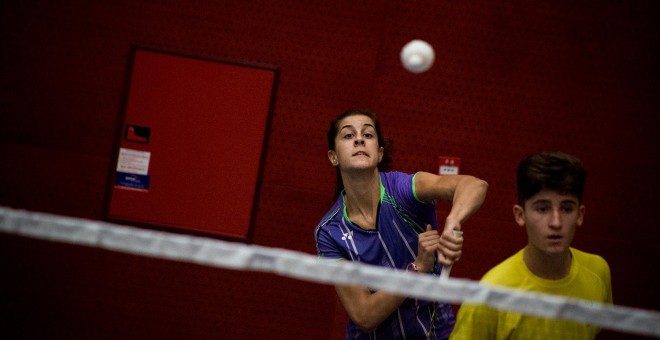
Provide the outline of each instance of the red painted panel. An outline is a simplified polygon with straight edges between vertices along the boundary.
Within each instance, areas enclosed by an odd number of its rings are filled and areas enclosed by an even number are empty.
[[[252,209],[257,187],[262,151],[268,120],[275,75],[274,70],[203,60],[138,49],[135,54],[120,144],[121,149],[144,155],[149,158],[134,175],[149,181],[138,190],[113,178],[111,198],[109,202],[108,217],[114,219],[203,232],[243,239],[247,237],[251,223]],[[148,138],[135,135],[134,126],[149,130]],[[118,163],[126,165],[127,158],[118,156]]]

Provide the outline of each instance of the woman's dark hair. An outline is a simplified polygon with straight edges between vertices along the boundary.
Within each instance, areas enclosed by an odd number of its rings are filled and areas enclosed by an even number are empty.
[[[576,196],[581,203],[582,201],[586,178],[586,171],[579,159],[570,155],[559,152],[541,152],[528,156],[519,163],[517,170],[517,186],[518,204],[524,207],[525,201],[544,189],[552,190],[562,194],[571,194]]]
[[[378,146],[384,148],[383,156],[378,166],[378,171],[386,171],[390,170],[392,161],[391,154],[393,150],[393,145],[391,141],[383,136],[380,124],[375,113],[367,109],[351,109],[344,112],[331,121],[327,134],[328,144],[329,150],[335,150],[335,140],[340,128],[339,124],[341,120],[347,117],[357,115],[363,115],[371,118],[374,123],[377,136]],[[337,167],[337,173],[336,171],[337,181],[336,194],[338,195],[343,189],[343,183],[339,167]]]

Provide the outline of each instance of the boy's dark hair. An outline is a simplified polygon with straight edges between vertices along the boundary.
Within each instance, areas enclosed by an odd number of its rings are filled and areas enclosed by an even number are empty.
[[[391,141],[383,136],[380,123],[377,118],[377,115],[373,112],[367,109],[351,109],[346,111],[345,111],[330,122],[330,125],[327,133],[327,137],[329,150],[335,150],[335,139],[340,129],[339,122],[344,118],[355,115],[364,115],[370,117],[374,123],[379,147],[384,147],[383,157],[378,165],[378,171],[387,171],[391,169],[393,145]],[[337,182],[336,193],[339,194],[343,189],[343,183],[341,179],[341,175],[338,166],[336,174],[337,178]]]
[[[582,202],[583,195],[586,179],[586,172],[581,161],[576,157],[560,152],[542,152],[530,155],[520,162],[517,169],[517,186],[518,204],[524,208],[525,201],[544,189],[552,190],[562,194],[572,194],[576,196],[579,202]]]

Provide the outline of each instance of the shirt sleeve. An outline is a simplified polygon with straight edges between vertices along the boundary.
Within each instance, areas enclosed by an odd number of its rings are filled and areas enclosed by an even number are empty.
[[[601,278],[605,287],[606,292],[605,303],[608,303],[612,304],[613,303],[613,299],[611,283],[611,274],[610,269],[608,264],[603,258],[599,256],[599,257],[601,261]]]
[[[339,247],[329,231],[328,231],[327,227],[322,228],[317,228],[315,237],[316,239],[317,252],[318,256],[323,258],[330,259],[347,259],[347,256],[343,250]]]
[[[420,201],[416,196],[414,189],[414,179],[417,174],[408,174],[396,172],[390,174],[394,177],[388,178],[389,184],[389,189],[394,197],[397,206],[402,217],[407,220],[413,222],[418,232],[423,232],[426,228],[426,224],[430,224],[437,230],[437,218],[434,204],[430,204]]]

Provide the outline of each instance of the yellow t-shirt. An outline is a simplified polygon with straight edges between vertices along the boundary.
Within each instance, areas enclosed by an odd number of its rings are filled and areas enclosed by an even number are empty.
[[[572,259],[569,275],[559,280],[547,280],[534,275],[523,262],[523,249],[490,270],[482,279],[482,283],[542,293],[559,295],[607,303],[612,303],[610,272],[608,264],[602,257],[570,248]],[[454,340],[465,339],[471,340],[480,339],[594,339],[599,328],[585,324],[564,320],[543,318],[495,309],[484,305],[464,304],[459,309],[455,327],[450,339]]]

